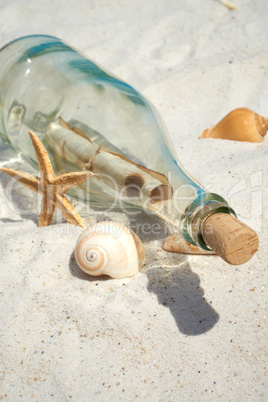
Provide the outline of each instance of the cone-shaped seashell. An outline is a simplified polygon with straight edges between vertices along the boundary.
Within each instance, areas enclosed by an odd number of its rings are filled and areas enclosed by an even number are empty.
[[[81,269],[88,274],[93,276],[106,275],[115,278],[122,278],[134,276],[143,265],[145,256],[144,252],[144,248],[138,236],[128,228],[115,222],[108,221],[104,221],[91,226],[84,231],[80,236],[77,241],[75,249],[75,257],[78,264]]]
[[[261,116],[247,108],[240,108],[232,111],[222,119],[219,123],[212,127],[206,130],[201,134],[201,138],[218,138],[239,141],[258,142],[262,142],[265,135],[268,129],[268,119]]]
[[[215,252],[213,251],[207,251],[191,244],[186,241],[180,234],[176,233],[174,233],[166,238],[162,246],[163,249],[167,251],[182,253],[187,254],[202,254],[206,255],[215,254]]]

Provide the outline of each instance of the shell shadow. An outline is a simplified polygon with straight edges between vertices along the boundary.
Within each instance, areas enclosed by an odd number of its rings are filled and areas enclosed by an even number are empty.
[[[180,332],[186,335],[194,336],[203,334],[210,330],[215,325],[219,319],[219,315],[204,297],[204,291],[200,285],[200,280],[198,275],[192,271],[188,261],[183,261],[179,268],[164,269],[160,267],[151,269],[146,272],[149,281],[147,286],[148,291],[156,294],[159,302],[168,308],[173,316]]]

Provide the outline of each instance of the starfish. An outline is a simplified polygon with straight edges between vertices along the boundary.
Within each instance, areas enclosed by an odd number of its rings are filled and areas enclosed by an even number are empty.
[[[83,220],[73,206],[64,195],[64,193],[75,186],[79,185],[86,181],[89,177],[93,176],[93,172],[73,172],[62,174],[56,177],[47,152],[44,146],[40,140],[33,132],[29,131],[29,134],[35,150],[40,172],[40,177],[35,176],[15,169],[7,168],[0,168],[1,171],[15,178],[19,182],[34,191],[43,195],[40,217],[38,227],[47,226],[50,224],[55,208],[59,209],[69,223],[78,225],[85,229],[86,225]]]

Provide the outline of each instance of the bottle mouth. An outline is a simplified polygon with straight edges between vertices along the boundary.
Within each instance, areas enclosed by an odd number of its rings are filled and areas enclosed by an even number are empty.
[[[182,216],[180,222],[180,230],[182,234],[186,241],[205,250],[211,251],[211,249],[206,243],[203,236],[203,224],[206,219],[213,214],[218,213],[225,213],[236,217],[236,213],[229,205],[225,199],[217,194],[213,193],[205,193],[196,198],[192,204],[188,207]]]

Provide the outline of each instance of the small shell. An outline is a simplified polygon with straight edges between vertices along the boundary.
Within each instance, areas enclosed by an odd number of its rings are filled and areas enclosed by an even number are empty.
[[[115,278],[122,278],[134,276],[144,264],[144,248],[138,236],[128,228],[115,222],[108,221],[104,221],[91,226],[84,231],[80,236],[77,241],[75,249],[75,257],[78,264],[81,269],[88,274],[93,276],[106,275]]]
[[[208,255],[215,254],[215,252],[213,251],[207,251],[202,249],[187,242],[180,234],[176,233],[174,233],[166,238],[162,246],[163,249],[167,251],[182,253],[187,254],[195,254]]]
[[[240,108],[232,111],[226,116],[217,124],[211,128],[207,129],[201,134],[201,138],[218,138],[239,141],[258,142],[262,142],[265,135],[268,129],[268,119],[263,117],[252,111],[246,108]]]

